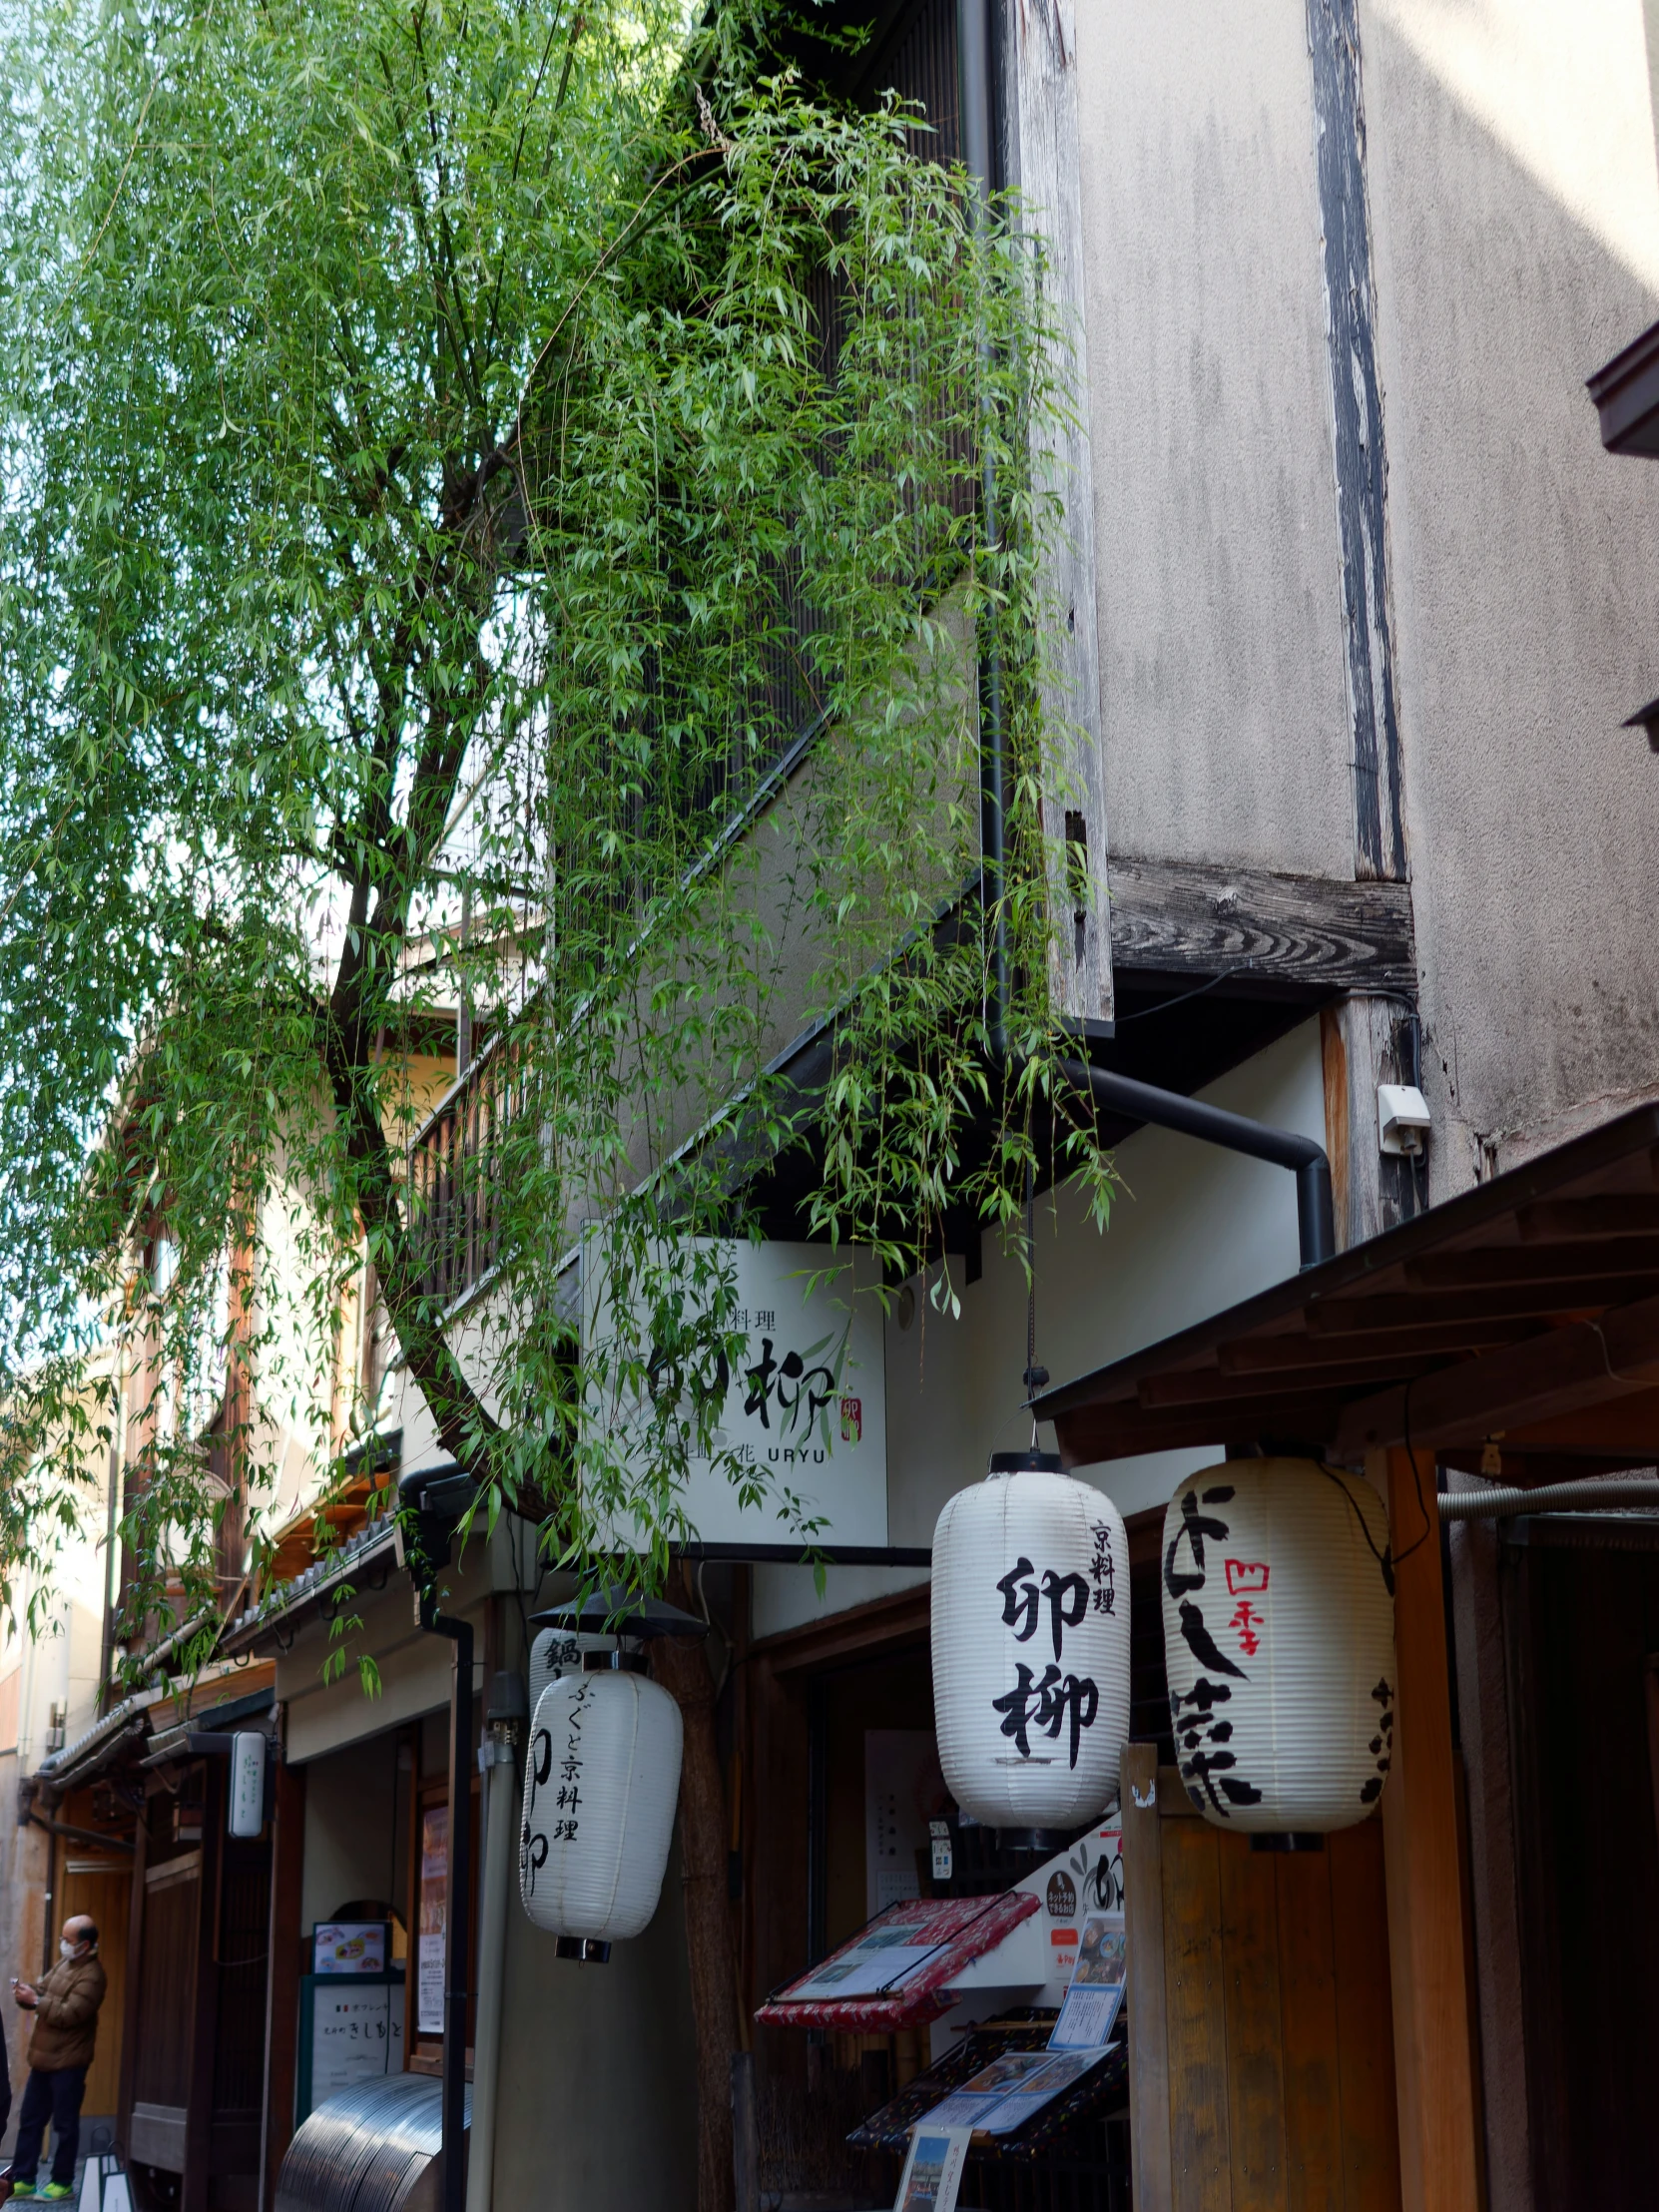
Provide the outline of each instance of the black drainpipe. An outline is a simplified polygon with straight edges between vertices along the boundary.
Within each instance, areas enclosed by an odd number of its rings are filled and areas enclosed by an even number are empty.
[[[446,1468],[433,1477],[423,1470],[402,1478],[398,1486],[403,1507],[413,1509],[399,1528],[416,1598],[418,1627],[452,1642],[441,2102],[443,2169],[442,2212],[466,2212],[466,2023],[470,1961],[470,1805],[474,1750],[473,1697],[474,1632],[470,1622],[438,1611],[436,1581],[447,1561],[454,1520],[471,1500],[475,1484],[460,1471]]]
[[[1301,1268],[1308,1270],[1335,1256],[1334,1202],[1329,1159],[1314,1140],[1078,1060],[1061,1061],[1061,1072],[1080,1089],[1087,1088],[1100,1107],[1287,1168],[1296,1175]],[[982,662],[980,688],[983,740],[981,752],[982,902],[992,921],[989,1034],[992,1057],[1003,1067],[1016,1062],[1008,1044],[1009,954],[1003,898],[1007,802],[999,658],[994,649]],[[986,227],[994,172],[990,0],[956,0],[963,161],[978,186],[972,205],[975,232]],[[994,555],[999,528],[994,463],[987,443],[982,491],[986,545]]]

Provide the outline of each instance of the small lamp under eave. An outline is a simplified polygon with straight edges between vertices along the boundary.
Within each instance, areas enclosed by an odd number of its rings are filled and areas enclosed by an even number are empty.
[[[940,1513],[933,1540],[931,1637],[936,1732],[941,1771],[958,1807],[983,1824],[1003,1831],[1077,1828],[1095,1818],[1116,1795],[1120,1756],[1129,1728],[1130,1601],[1126,1538],[1121,1515],[1106,1495],[1062,1470],[1059,1457],[1034,1450],[993,1454],[987,1479],[955,1494]]]
[[[1178,1768],[1193,1806],[1215,1826],[1254,1834],[1317,1835],[1365,1820],[1380,1800],[1391,1758],[1394,1685],[1392,1574],[1386,1507],[1368,1480],[1310,1458],[1228,1460],[1185,1478],[1166,1508],[1161,1566],[1166,1668]]]

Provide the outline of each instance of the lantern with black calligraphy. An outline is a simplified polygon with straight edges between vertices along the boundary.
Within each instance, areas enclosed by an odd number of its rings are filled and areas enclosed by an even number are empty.
[[[1177,1760],[1186,1790],[1198,1811],[1219,1828],[1286,1835],[1332,1832],[1365,1819],[1381,1797],[1390,1761],[1394,1687],[1392,1572],[1385,1505],[1367,1479],[1310,1459],[1266,1458],[1231,1461],[1192,1474],[1179,1485],[1164,1516],[1162,1575],[1166,1666]]]
[[[1101,1491],[1065,1473],[1053,1454],[994,1453],[989,1478],[952,1496],[939,1517],[933,1540],[931,1633],[936,1735],[942,1773],[959,1807],[981,1823],[1001,1830],[1062,1829],[1090,1822],[1116,1795],[1120,1755],[1129,1722],[1129,1584],[1124,1526],[1117,1509]]]
[[[588,1655],[583,1671],[565,1673],[542,1691],[532,1721],[525,1783],[520,1859],[521,1897],[533,1924],[560,1936],[560,1954],[603,1961],[612,1941],[639,1936],[655,1915],[667,1862],[678,1795],[684,1733],[679,1708],[667,1691],[643,1675],[644,1662],[620,1652]]]

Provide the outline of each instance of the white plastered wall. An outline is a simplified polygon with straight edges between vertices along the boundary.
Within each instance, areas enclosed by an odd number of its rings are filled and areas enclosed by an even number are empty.
[[[1296,1273],[1299,1262],[1295,1184],[1289,1172],[1170,1133],[1145,1128],[1117,1149],[1123,1186],[1104,1237],[1095,1231],[1075,1190],[1062,1190],[1055,1206],[1039,1208],[1037,1255],[1038,1352],[1056,1384],[1106,1364]],[[983,1475],[991,1450],[1020,1448],[1030,1439],[1021,1379],[1026,1360],[1026,1290],[1020,1261],[985,1239],[981,1281],[962,1290],[961,1318],[951,1320],[920,1299],[908,1330],[889,1318],[886,1347],[889,1534],[893,1546],[927,1546],[946,1498]],[[1319,1023],[1309,1021],[1199,1094],[1215,1103],[1325,1141]],[[767,1564],[754,1568],[753,1631],[759,1637],[927,1578],[925,1568],[830,1568],[821,1600],[810,1567]],[[1126,1515],[1165,1502],[1183,1475],[1213,1455],[1201,1449],[1161,1453],[1079,1471],[1109,1493]]]

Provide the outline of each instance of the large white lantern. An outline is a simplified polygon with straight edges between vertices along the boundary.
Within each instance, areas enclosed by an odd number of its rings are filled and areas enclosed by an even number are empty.
[[[1306,1458],[1229,1460],[1184,1479],[1166,1509],[1161,1566],[1166,1664],[1177,1762],[1194,1807],[1216,1826],[1249,1832],[1326,1833],[1363,1821],[1379,1801],[1390,1763],[1394,1686],[1392,1579],[1386,1510],[1377,1491],[1363,1478]]]
[[[670,1847],[682,1760],[683,1725],[679,1708],[670,1694],[624,1657],[620,1666],[564,1674],[543,1690],[533,1716],[525,1785],[520,1865],[522,1905],[533,1924],[560,1936],[568,1954],[603,1959],[612,1941],[641,1935],[656,1911]]]
[[[617,1637],[596,1633],[582,1633],[561,1627],[549,1627],[539,1631],[531,1644],[528,1666],[528,1700],[530,1711],[534,1714],[544,1690],[553,1682],[568,1674],[583,1672],[588,1652],[611,1652],[618,1648]]]
[[[993,1454],[989,1478],[952,1496],[937,1521],[932,1552],[931,1643],[936,1732],[941,1769],[958,1807],[985,1825],[1000,1829],[1063,1829],[1087,1825],[1116,1795],[1121,1750],[1129,1730],[1131,1599],[1123,1518],[1103,1492],[1063,1472],[1055,1456],[1032,1452]]]

